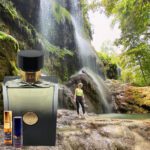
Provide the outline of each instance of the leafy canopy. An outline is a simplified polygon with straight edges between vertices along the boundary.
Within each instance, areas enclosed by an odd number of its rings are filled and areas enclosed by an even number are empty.
[[[150,4],[149,0],[102,0],[100,4],[97,0],[91,5],[92,10],[93,9],[103,7],[104,7],[106,15],[109,16],[113,16],[114,18],[113,23],[119,22],[120,24],[119,28],[121,29],[121,36],[120,38],[116,40],[115,44],[118,45],[122,45],[124,48],[123,52],[120,58],[121,59],[121,63],[122,69],[123,69],[122,74],[124,81],[133,82],[139,85],[150,85],[150,49],[149,40],[148,42],[150,35]]]

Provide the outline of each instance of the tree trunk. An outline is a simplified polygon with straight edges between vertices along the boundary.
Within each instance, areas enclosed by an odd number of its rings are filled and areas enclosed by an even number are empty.
[[[147,83],[144,72],[142,66],[141,60],[140,57],[136,57],[138,58],[138,63],[139,61],[140,68],[143,78],[145,82],[146,83]]]

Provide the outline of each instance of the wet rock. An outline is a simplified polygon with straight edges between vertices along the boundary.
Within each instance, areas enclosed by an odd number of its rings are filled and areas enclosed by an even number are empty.
[[[83,91],[84,91],[86,107],[88,112],[102,113],[109,112],[112,110],[112,98],[108,88],[105,85],[103,80],[100,76],[96,74],[92,71],[86,68],[82,68],[79,72],[74,75],[71,76],[69,80],[66,84],[66,86],[70,88],[73,94],[78,83],[81,82],[83,83]]]
[[[11,0],[14,4],[14,5],[17,9],[18,10],[21,12],[22,16],[26,19],[31,23],[34,25],[36,25],[38,22],[39,14],[40,4],[40,0],[27,0],[29,1],[19,0],[20,1],[16,0]]]
[[[134,150],[138,141],[138,138],[142,139],[142,143],[140,146],[140,141],[138,145],[140,147],[146,148],[144,149],[148,150],[146,145],[150,145],[146,138],[144,137],[149,137],[149,133],[147,133],[143,132],[143,130],[147,131],[148,125],[143,124],[145,121],[124,120],[110,120],[99,118],[99,116],[94,114],[88,114],[88,115],[85,120],[80,120],[74,116],[72,116],[74,112],[70,111],[67,114],[71,114],[68,116],[66,116],[66,110],[61,110],[61,114],[64,111],[64,115],[60,119],[64,118],[69,119],[68,117],[70,116],[70,121],[71,123],[70,127],[66,125],[66,130],[61,129],[59,133],[59,134],[64,136],[62,142],[59,143],[63,143],[62,147],[65,149],[77,150],[79,149],[84,150],[88,149],[92,150],[96,149],[101,150],[116,150],[114,149],[124,150],[128,149],[130,150]],[[143,133],[143,135],[142,135],[138,133],[139,131]],[[74,118],[73,122],[72,118]],[[143,143],[145,143],[144,145],[143,147]]]
[[[59,102],[59,108],[74,109],[75,107],[74,97],[73,93],[68,87],[64,85],[60,85],[59,88],[60,86],[59,90],[59,94],[58,98]]]
[[[109,88],[113,96],[113,100],[112,98],[113,103],[113,107],[116,112],[121,113],[149,113],[150,111],[149,95],[150,89],[149,87],[136,87],[129,84],[123,84],[119,81],[115,80],[106,80],[105,82],[106,84]]]

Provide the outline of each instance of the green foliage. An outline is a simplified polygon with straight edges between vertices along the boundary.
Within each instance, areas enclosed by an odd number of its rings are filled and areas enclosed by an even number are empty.
[[[118,58],[114,55],[113,57],[108,55],[106,52],[97,52],[99,58],[102,62],[104,66],[104,72],[105,76],[106,76],[111,79],[117,79],[118,78],[118,74],[117,69],[118,68],[117,65],[117,60],[119,60],[115,58]]]
[[[68,55],[72,57],[74,55],[73,52],[72,52],[69,50],[65,48],[63,49],[61,49],[57,46],[52,45],[51,43],[42,36],[39,34],[38,36],[40,41],[41,41],[43,48],[44,49],[47,51],[51,52],[49,53],[54,55],[58,58],[63,58]]]
[[[88,6],[87,0],[80,0],[80,3],[83,15],[84,24],[84,28],[87,35],[89,37],[92,39],[91,25],[89,21],[88,13],[89,9],[89,4]]]
[[[58,24],[59,22],[59,24],[67,19],[69,21],[71,21],[71,17],[69,11],[58,3],[53,1],[52,4],[53,4],[52,7],[52,14],[54,15],[55,19],[57,22]]]
[[[42,36],[40,35],[38,35],[39,39],[42,43],[42,45],[43,49],[47,51],[48,53],[49,51],[50,58],[48,62],[46,62],[44,67],[43,72],[47,74],[47,73],[51,75],[55,75],[59,77],[61,83],[61,81],[66,81],[69,77],[69,71],[70,71],[67,66],[67,61],[65,59],[68,57],[73,57],[74,55],[75,54],[71,51],[67,49],[66,48],[62,49],[57,46],[52,45],[51,43]]]
[[[121,60],[121,65],[124,70],[122,73],[124,81],[133,82],[133,83],[141,86],[144,85],[149,85],[150,83],[150,48],[147,44],[143,43],[141,43],[136,47],[131,49],[123,53],[120,58]],[[130,80],[125,78],[129,78],[129,76],[128,74],[133,74],[131,75],[130,75]]]
[[[113,15],[115,19],[114,18],[114,22],[115,22],[119,21],[120,25],[119,27],[122,31],[120,39],[116,40],[116,45],[123,45],[124,47],[124,51],[121,57],[121,64],[123,69],[122,73],[122,77],[124,81],[132,82],[139,85],[150,85],[150,48],[148,40],[150,35],[149,30],[149,25],[150,21],[149,16],[150,4],[148,0],[102,0],[102,6],[104,6],[106,13],[108,16]]]
[[[98,0],[91,0],[89,5],[88,8],[90,10],[97,11],[101,10],[99,9],[101,6],[101,2]]]
[[[22,37],[28,44],[28,45],[33,46],[34,46],[37,41],[36,34],[36,32],[33,26],[26,21],[21,15],[22,14],[18,13],[13,5],[13,3],[9,0],[1,0],[0,3],[0,8],[1,12],[0,10],[1,19],[5,22],[7,23],[5,24],[9,26],[11,25],[10,29],[11,27],[14,30],[13,33],[18,32],[16,33],[21,33]]]

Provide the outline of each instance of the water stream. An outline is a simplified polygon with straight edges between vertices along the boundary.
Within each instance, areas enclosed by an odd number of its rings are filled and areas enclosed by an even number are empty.
[[[91,77],[92,76],[93,81],[96,83],[99,95],[99,99],[101,103],[105,113],[110,113],[111,111],[111,106],[108,102],[108,94],[107,96],[108,91],[104,84],[104,82],[101,78],[101,77],[97,75],[99,71],[99,67],[97,64],[97,57],[95,52],[91,44],[90,40],[86,34],[85,30],[84,29],[84,24],[82,16],[82,12],[80,8],[79,1],[80,0],[73,0],[72,3],[71,11],[71,15],[72,23],[74,27],[74,35],[76,44],[78,51],[78,56],[82,67],[84,67],[88,68],[88,74],[89,72]],[[55,2],[51,0],[41,0],[40,3],[40,16],[39,14],[40,31],[44,37],[48,39],[50,42],[51,36],[51,30],[56,30],[53,26],[52,12],[51,10]],[[62,1],[60,4],[62,5]],[[47,58],[45,61],[48,60]]]
[[[92,69],[87,68],[83,68],[82,71],[83,72],[92,78],[94,84],[95,82],[96,86],[95,88],[99,96],[100,101],[102,105],[102,112],[105,113],[111,113],[112,111],[111,96],[102,78],[96,73],[91,70]]]
[[[82,67],[86,67],[85,73],[86,71],[92,78],[94,82],[95,83],[96,83],[98,91],[100,101],[102,104],[103,110],[104,108],[103,112],[108,113],[110,113],[112,109],[111,107],[112,107],[110,103],[108,103],[108,99],[111,97],[108,98],[108,90],[103,80],[98,74],[99,71],[98,70],[99,68],[97,64],[97,57],[91,45],[90,39],[86,37],[85,31],[83,26],[84,26],[82,15],[82,12],[79,5],[79,1],[77,0],[73,0],[72,9],[71,8],[72,22],[75,30],[74,35],[76,42],[76,43],[78,50],[78,54],[82,64]]]
[[[46,36],[44,37],[49,38],[49,33],[51,26],[52,21],[51,17],[51,13],[50,11],[52,6],[50,0],[40,0],[40,12],[39,19],[40,29],[39,29],[43,36]]]
[[[109,94],[107,87],[105,85],[104,81],[98,73],[100,68],[97,64],[97,57],[95,52],[91,44],[90,40],[86,34],[84,28],[84,24],[82,12],[80,8],[80,0],[71,0],[72,5],[71,8],[71,15],[72,23],[74,27],[74,35],[76,44],[78,51],[78,56],[82,65],[82,67],[84,67],[83,71],[88,74],[89,74],[92,79],[96,84],[97,88],[96,86],[97,92],[98,90],[100,104],[102,104],[103,112],[106,113],[111,113],[112,111],[112,105],[110,102],[111,95],[110,97]],[[43,35],[49,42],[52,35],[50,34],[52,30],[56,30],[53,24],[52,13],[51,8],[52,10],[53,4],[57,1],[49,0],[40,0],[39,20],[40,29],[39,29],[42,35]],[[62,5],[65,5],[64,1],[59,0],[61,1],[58,2]],[[47,56],[49,60],[49,54],[47,51],[46,58]]]
[[[71,16],[73,27],[74,25],[74,36],[76,41],[75,41],[77,46],[78,52],[78,56],[82,65],[82,67],[86,67],[86,70],[85,68],[81,71],[83,71],[91,76],[93,80],[96,84],[99,95],[99,99],[102,105],[103,105],[102,108],[104,109],[104,113],[108,113],[112,112],[112,106],[109,102],[108,90],[103,80],[100,75],[98,75],[99,70],[97,69],[99,68],[97,65],[97,57],[94,50],[93,49],[92,45],[91,47],[90,39],[86,36],[84,28],[84,24],[82,16],[82,12],[79,6],[79,0],[72,0]],[[42,35],[48,40],[50,40],[50,33],[52,29],[55,30],[55,29],[52,24],[53,23],[51,11],[50,12],[51,9],[53,0],[40,0],[40,12],[39,19],[40,29],[39,29]],[[136,119],[141,118],[139,119],[149,118],[149,114],[145,115],[131,115],[123,114],[125,115],[119,114],[105,114],[100,117],[109,118],[126,118],[131,119],[135,118]],[[49,57],[48,51],[47,53],[47,57]],[[62,0],[61,3],[63,3]]]
[[[71,17],[73,25],[75,30],[74,35],[76,42],[75,40],[78,50],[78,56],[82,65],[82,67],[87,67],[96,72],[97,70],[96,60],[96,56],[90,42],[90,39],[88,39],[84,29],[84,25],[82,16],[82,12],[79,6],[79,1],[77,0],[73,0],[73,2],[71,10]]]

